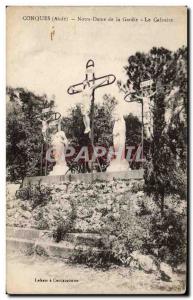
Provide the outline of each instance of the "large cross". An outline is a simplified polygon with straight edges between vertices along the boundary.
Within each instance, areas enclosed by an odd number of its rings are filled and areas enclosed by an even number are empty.
[[[140,95],[136,95],[136,93],[133,93],[133,98],[129,98],[131,97],[131,94],[126,92],[126,89],[125,91],[125,95],[124,100],[127,102],[137,102],[141,104],[142,125],[141,132],[141,143],[142,153],[142,157],[143,159],[143,154],[144,148],[143,150],[144,144],[144,98],[147,97],[151,98],[156,92],[151,93],[153,94],[148,93],[148,90],[151,89],[151,88],[153,84],[154,83],[152,79],[144,81],[143,80],[140,84]],[[142,162],[142,168],[143,166],[143,160]]]
[[[95,95],[95,91],[97,88],[106,86],[114,83],[116,79],[116,77],[112,74],[107,75],[95,78],[94,67],[94,62],[93,60],[89,60],[86,65],[86,68],[85,77],[84,81],[74,85],[70,86],[67,91],[69,93],[67,94],[73,95],[79,93],[83,90],[83,83],[86,79],[87,82],[89,82],[91,88],[94,87],[92,90],[91,109],[91,117],[90,115],[91,123],[91,132],[90,136],[92,147],[94,147],[94,105]],[[91,170],[92,172],[93,170],[93,164]]]
[[[37,117],[35,118],[42,122],[42,126],[43,124],[43,119],[41,118],[45,118],[45,122],[47,122],[47,124],[52,123],[52,125],[54,125],[58,124],[58,123],[61,118],[61,114],[58,112],[54,112],[53,113],[52,108],[48,107],[42,109],[42,113],[39,115],[34,116]],[[44,144],[45,144],[47,150],[47,139],[46,135],[47,133],[45,131],[44,141],[41,146],[41,156],[40,169],[41,177],[43,174],[43,162]],[[47,158],[45,161],[45,177],[47,174]],[[49,116],[49,117],[47,116],[48,114]]]

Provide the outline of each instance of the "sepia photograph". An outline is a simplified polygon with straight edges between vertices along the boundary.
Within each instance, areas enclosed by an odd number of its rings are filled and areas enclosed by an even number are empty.
[[[187,294],[187,223],[188,123],[188,8],[183,6],[7,6],[6,11],[6,220],[6,292],[10,295],[30,294],[81,295],[182,295]]]

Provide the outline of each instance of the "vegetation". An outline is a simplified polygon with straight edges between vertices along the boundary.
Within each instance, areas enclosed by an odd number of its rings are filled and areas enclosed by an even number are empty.
[[[145,135],[145,153],[146,157],[144,181],[144,186],[134,181],[114,180],[110,182],[100,181],[89,184],[83,183],[70,183],[67,190],[65,185],[45,187],[40,184],[36,186],[30,186],[20,190],[17,195],[21,210],[7,220],[15,226],[25,226],[29,223],[34,228],[51,230],[54,241],[58,242],[65,239],[66,233],[70,231],[82,233],[99,233],[103,236],[102,253],[90,249],[85,254],[81,248],[77,248],[70,261],[103,267],[113,262],[129,265],[131,254],[135,251],[139,251],[144,255],[153,255],[159,262],[164,261],[175,267],[184,261],[186,249],[186,194],[187,150],[186,130],[187,126],[187,49],[183,47],[174,52],[161,48],[154,47],[147,53],[137,53],[128,58],[128,64],[125,68],[128,76],[127,87],[133,82],[133,88],[140,94],[140,83],[146,80],[153,79],[152,89],[156,92],[152,98],[153,130],[153,136],[149,140]],[[39,175],[41,146],[42,141],[41,126],[35,116],[40,113],[45,104],[49,107],[53,107],[53,101],[49,101],[45,95],[41,97],[23,89],[15,89],[7,88],[9,99],[7,107],[7,176],[10,181],[16,181],[22,179],[26,176],[34,176]],[[106,94],[102,104],[95,104],[95,127],[94,144],[108,147],[112,145],[112,134],[113,124],[112,113],[116,106],[116,98]],[[80,108],[78,104],[69,111],[68,117],[63,117],[62,126],[72,146],[78,149],[82,146],[89,145],[90,141],[84,134],[84,127]],[[141,138],[141,122],[131,114],[126,119],[126,144],[134,146],[139,145]],[[88,165],[73,166],[73,159],[67,163],[74,168],[75,172],[86,172],[90,170]],[[105,157],[100,163],[104,171],[108,165]],[[133,164],[133,168],[138,168],[138,164]]]
[[[37,116],[41,114],[43,108],[48,107],[52,108],[54,105],[54,101],[49,101],[45,95],[39,96],[22,88],[13,89],[9,87],[7,90],[8,101],[7,102],[7,129],[6,127],[7,135],[7,158],[6,162],[7,166],[7,179],[14,182],[18,180],[22,180],[25,176],[35,176],[40,175],[41,149],[42,141],[41,126],[41,122],[38,121]]]
[[[176,193],[185,196],[186,190],[187,146],[186,135],[187,121],[186,117],[187,109],[187,49],[183,47],[174,52],[168,50],[163,48],[157,48],[153,47],[148,53],[142,53],[138,52],[134,55],[130,56],[128,60],[128,64],[125,68],[127,72],[128,78],[126,85],[133,83],[134,88],[139,95],[141,93],[140,82],[147,80],[152,79],[154,83],[152,89],[156,92],[152,98],[154,104],[151,109],[153,116],[153,135],[152,140],[147,140],[145,144],[150,145],[146,151],[146,156],[147,160],[145,174],[145,189],[149,194],[153,193],[163,213],[164,205],[164,198],[166,194]]]
[[[142,189],[143,185],[136,181],[113,180],[112,182],[107,182],[103,181],[90,184],[82,183],[70,183],[67,193],[65,185],[39,185],[31,187],[22,188],[17,196],[20,201],[20,209],[15,212],[16,219],[14,216],[7,219],[10,226],[12,218],[15,225],[35,228],[49,230],[54,241],[59,242],[65,239],[66,233],[71,232],[100,234],[102,238],[100,245],[101,252],[91,248],[85,252],[79,244],[71,257],[71,262],[85,263],[88,265],[98,267],[108,267],[113,263],[128,265],[130,264],[130,257],[134,251],[139,251],[144,255],[152,255],[159,262],[163,261],[175,267],[184,261],[186,252],[186,201],[176,195],[172,196],[166,196],[165,203],[166,207],[164,217],[160,212],[160,208],[150,195],[149,197],[143,193]]]

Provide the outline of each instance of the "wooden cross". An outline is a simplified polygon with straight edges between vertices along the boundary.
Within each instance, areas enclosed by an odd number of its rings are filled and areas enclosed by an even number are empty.
[[[95,78],[94,67],[94,62],[93,60],[89,60],[86,65],[86,70],[85,79],[83,82],[70,86],[67,91],[69,95],[73,95],[82,92],[84,85],[84,81],[88,82],[91,89],[92,89],[91,106],[91,113],[90,117],[91,121],[91,131],[90,136],[92,147],[94,147],[94,106],[95,94],[95,90],[100,87],[103,87],[114,83],[116,79],[116,77],[112,74],[107,75]],[[92,163],[91,171],[93,171],[93,165]]]

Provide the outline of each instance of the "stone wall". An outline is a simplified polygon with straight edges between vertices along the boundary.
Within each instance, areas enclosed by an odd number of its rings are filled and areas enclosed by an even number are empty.
[[[42,176],[30,177],[26,177],[23,182],[23,185],[26,185],[30,183],[33,184],[38,183],[38,182],[51,184],[56,183],[54,184],[65,182],[82,182],[89,183],[98,180],[110,181],[114,179],[122,179],[126,180],[133,179],[139,180],[143,179],[144,170],[143,169],[140,169],[136,170],[132,170],[128,172],[108,172],[110,173],[105,172],[91,173],[73,174],[69,174],[58,176],[60,175],[54,176]]]

